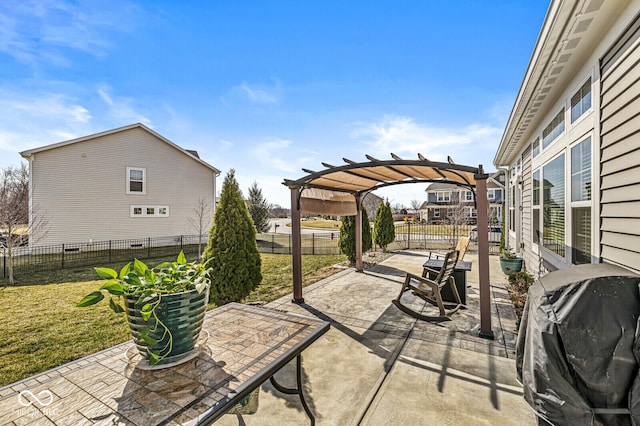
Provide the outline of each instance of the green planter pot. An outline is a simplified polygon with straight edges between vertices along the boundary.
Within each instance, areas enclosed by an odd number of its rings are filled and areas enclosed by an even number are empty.
[[[500,258],[500,265],[503,272],[507,275],[517,272],[521,272],[523,263],[523,258],[519,257],[515,258],[511,259]]]
[[[195,290],[167,295],[163,295],[160,304],[156,309],[157,316],[169,329],[173,338],[172,349],[157,365],[174,363],[188,356],[194,349],[200,333],[205,316],[208,299],[208,289],[200,294]],[[156,330],[149,333],[150,337],[160,343],[150,346],[143,340],[138,337],[140,333],[146,326],[152,330],[156,327],[155,320],[152,315],[146,322],[142,317],[140,311],[142,305],[136,305],[139,296],[125,296],[125,302],[126,312],[133,340],[143,358],[148,359],[147,348],[159,351],[166,346],[169,341],[169,335],[164,335],[164,330],[161,326]]]

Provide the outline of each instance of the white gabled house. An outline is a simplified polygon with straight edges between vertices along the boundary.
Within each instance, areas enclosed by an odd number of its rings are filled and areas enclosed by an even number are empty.
[[[142,124],[138,123],[108,131],[24,151],[19,154],[29,161],[30,177],[30,206],[36,206],[48,223],[45,237],[36,245],[68,244],[86,244],[99,241],[173,236],[197,233],[188,227],[188,220],[194,216],[194,208],[200,199],[204,199],[210,207],[209,215],[213,215],[215,206],[216,178],[220,171],[199,158],[195,151],[187,151]]]
[[[552,0],[494,160],[495,167],[508,169],[507,190],[507,242],[525,257],[527,269],[535,274],[576,264],[607,262],[640,272],[640,1],[602,0]]]

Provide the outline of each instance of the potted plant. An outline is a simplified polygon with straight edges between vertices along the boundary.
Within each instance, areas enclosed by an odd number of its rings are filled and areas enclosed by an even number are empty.
[[[513,273],[522,271],[523,258],[518,256],[508,247],[501,250],[500,261],[500,265],[503,272],[507,275],[511,275]]]
[[[145,263],[137,259],[127,264],[118,272],[110,268],[99,267],[95,269],[99,277],[108,280],[100,289],[85,296],[76,306],[85,307],[93,305],[105,299],[105,294],[109,295],[109,306],[116,313],[126,313],[133,340],[143,357],[148,360],[149,366],[173,363],[187,358],[194,349],[201,329],[207,305],[210,282],[208,275],[210,271],[206,264],[188,263],[182,250],[174,262],[164,262],[153,268],[149,268]]]

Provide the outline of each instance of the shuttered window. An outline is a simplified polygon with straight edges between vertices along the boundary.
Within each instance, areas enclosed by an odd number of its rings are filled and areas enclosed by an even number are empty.
[[[589,137],[571,149],[571,202],[591,200],[591,138]]]
[[[576,264],[591,263],[591,208],[590,204],[591,196],[591,137],[589,137],[571,148],[571,185],[572,217],[571,243],[572,249],[572,263]]]
[[[564,132],[565,128],[565,110],[563,107],[562,109],[547,126],[543,131],[543,148],[545,148],[550,144]]]
[[[571,99],[571,122],[574,122],[581,116],[590,109],[592,104],[591,97],[591,78],[589,78],[587,82],[575,93]]]
[[[540,236],[540,174],[540,170],[536,170],[532,175],[532,191],[533,195],[532,216],[532,239],[535,244],[539,244]]]
[[[544,166],[542,173],[543,209],[543,246],[562,257],[565,257],[565,156],[563,154]]]

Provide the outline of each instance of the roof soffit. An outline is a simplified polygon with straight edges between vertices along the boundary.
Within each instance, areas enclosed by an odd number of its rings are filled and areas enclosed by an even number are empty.
[[[602,36],[608,29],[612,21],[620,12],[620,1],[581,0],[576,2],[570,1],[553,1],[550,6],[529,64],[494,160],[496,167],[507,166],[512,163],[525,145],[531,142],[532,134],[547,115],[549,107],[555,104],[586,59]]]

